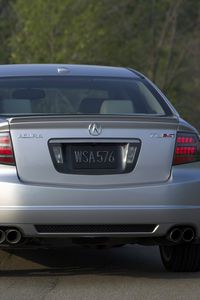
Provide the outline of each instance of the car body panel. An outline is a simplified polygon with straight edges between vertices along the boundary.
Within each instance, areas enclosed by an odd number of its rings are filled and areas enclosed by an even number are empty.
[[[154,233],[142,234],[135,234],[138,236],[159,236],[165,235],[169,228],[175,225],[193,225],[197,231],[198,236],[200,236],[200,221],[199,217],[200,209],[200,203],[199,198],[200,188],[199,163],[193,163],[192,168],[179,166],[173,167],[171,176],[168,182],[162,183],[131,186],[115,186],[107,188],[103,187],[93,188],[89,185],[84,188],[80,186],[60,187],[53,185],[38,185],[24,184],[18,179],[15,167],[0,166],[0,188],[1,192],[0,217],[2,225],[17,225],[24,231],[25,236],[50,236],[53,234],[40,234],[34,229],[34,225],[41,224],[138,224],[156,224],[160,226]],[[116,235],[130,235],[135,236],[134,232],[130,233],[107,234],[111,236]],[[99,233],[87,233],[87,235],[94,236],[103,236]],[[76,234],[66,232],[65,236],[76,236]]]
[[[175,226],[192,226],[195,230],[196,238],[200,240],[200,163],[196,162],[178,166],[173,166],[173,160],[177,131],[199,134],[194,128],[180,117],[176,111],[159,89],[147,79],[171,109],[171,116],[123,115],[92,115],[28,116],[0,117],[0,132],[10,132],[17,166],[0,165],[0,228],[14,227],[19,229],[25,237],[37,238],[42,237],[74,237],[125,236],[141,238],[146,237],[166,237],[170,229]],[[137,140],[141,140],[141,148],[135,168],[130,172],[125,174],[83,175],[62,174],[55,169],[49,149],[49,143],[53,140],[61,140],[65,142],[108,142],[112,140],[116,142]],[[0,66],[0,78],[27,76],[87,76],[91,76],[127,78],[146,78],[141,74],[126,68],[120,68],[89,66],[59,65],[13,65],[9,66]],[[89,232],[41,233],[37,231],[35,225],[41,224],[70,225],[90,225],[107,224],[111,225],[140,224],[156,224],[153,232]],[[101,124],[102,130],[100,135],[96,137],[90,135],[88,128],[93,123]]]
[[[175,142],[176,130],[178,125],[177,120],[168,118],[165,122],[161,118],[161,122],[153,119],[139,120],[132,118],[132,121],[106,120],[101,119],[97,120],[90,117],[90,121],[76,117],[72,120],[64,119],[48,119],[47,123],[44,118],[40,122],[37,117],[27,122],[22,119],[18,120],[11,120],[10,125],[10,129],[14,150],[19,178],[24,182],[65,185],[87,185],[89,181],[91,186],[99,186],[135,184],[166,181],[170,176],[171,166],[173,157]],[[122,141],[126,142],[130,141],[141,140],[141,147],[138,159],[135,167],[132,172],[125,174],[104,175],[94,176],[93,175],[63,174],[56,171],[51,158],[48,145],[49,141],[58,139],[66,143],[107,142],[113,142],[118,143]],[[88,129],[89,125],[96,122],[102,126],[102,133],[97,137],[91,136]],[[161,138],[164,133],[171,134],[171,138]]]
[[[120,67],[95,66],[90,65],[86,65],[52,64],[18,64],[10,65],[0,65],[0,77],[16,77],[21,76],[19,77],[26,76],[66,76],[68,75],[73,76],[98,76],[103,77],[107,76],[112,77],[139,78],[139,76],[135,73],[126,68]]]

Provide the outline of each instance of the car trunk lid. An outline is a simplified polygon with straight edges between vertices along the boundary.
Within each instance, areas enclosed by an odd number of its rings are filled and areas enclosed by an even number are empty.
[[[35,117],[14,117],[9,120],[11,136],[14,150],[18,175],[21,181],[36,184],[49,184],[54,185],[95,187],[96,186],[122,186],[138,184],[145,184],[159,182],[163,182],[169,179],[170,175],[174,151],[176,133],[178,126],[178,120],[176,117],[140,116],[132,116],[128,117],[116,116],[39,116]],[[107,151],[109,156],[118,147],[119,152],[116,154],[121,165],[114,166],[109,164],[109,160],[105,160],[106,151]],[[59,169],[56,164],[56,154],[59,158],[59,151],[52,148],[61,145],[63,160],[68,162],[63,168]],[[88,160],[85,164],[79,159],[83,156],[85,150],[91,158],[92,167],[88,165]],[[95,125],[100,127],[100,133],[97,135],[91,135],[90,128]],[[132,158],[132,165],[127,167],[126,161],[123,166],[123,160],[127,160],[128,150]],[[97,158],[106,161],[101,169],[101,163],[97,163]],[[73,165],[72,161],[78,157],[78,159]],[[73,149],[74,157],[70,156]],[[104,150],[103,159],[101,156]],[[77,166],[75,163],[82,163]]]

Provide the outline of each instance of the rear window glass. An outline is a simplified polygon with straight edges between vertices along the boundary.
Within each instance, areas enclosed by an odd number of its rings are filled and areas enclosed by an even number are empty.
[[[169,114],[169,109],[167,105],[156,91],[146,81],[137,79],[132,79],[81,77],[20,77],[18,78],[12,78],[0,79],[0,115],[16,115],[67,114],[91,114],[114,115],[118,114],[123,115],[147,114],[160,115],[164,115]]]

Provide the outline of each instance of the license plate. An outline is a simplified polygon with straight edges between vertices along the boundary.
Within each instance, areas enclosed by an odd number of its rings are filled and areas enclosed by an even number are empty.
[[[120,151],[118,146],[106,146],[96,145],[90,146],[92,145],[84,146],[80,145],[78,146],[72,146],[71,151],[72,158],[73,168],[78,169],[115,169],[118,167],[119,163],[119,151]]]

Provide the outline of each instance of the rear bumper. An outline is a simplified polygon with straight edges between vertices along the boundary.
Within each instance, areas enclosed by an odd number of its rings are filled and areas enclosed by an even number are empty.
[[[164,236],[170,228],[176,225],[187,225],[194,226],[198,237],[200,237],[200,171],[199,164],[192,164],[184,167],[174,167],[172,171],[172,175],[169,181],[161,184],[155,184],[108,188],[70,187],[25,184],[20,182],[18,178],[14,167],[0,167],[0,226],[14,226],[20,228],[26,237],[53,236],[79,236],[86,235],[99,236],[103,235],[112,236],[139,236],[143,237],[148,236],[155,237]],[[148,233],[147,232],[101,233],[88,232],[80,233],[39,233],[34,226],[40,224],[76,224],[80,225],[89,224],[157,224],[156,229]]]

